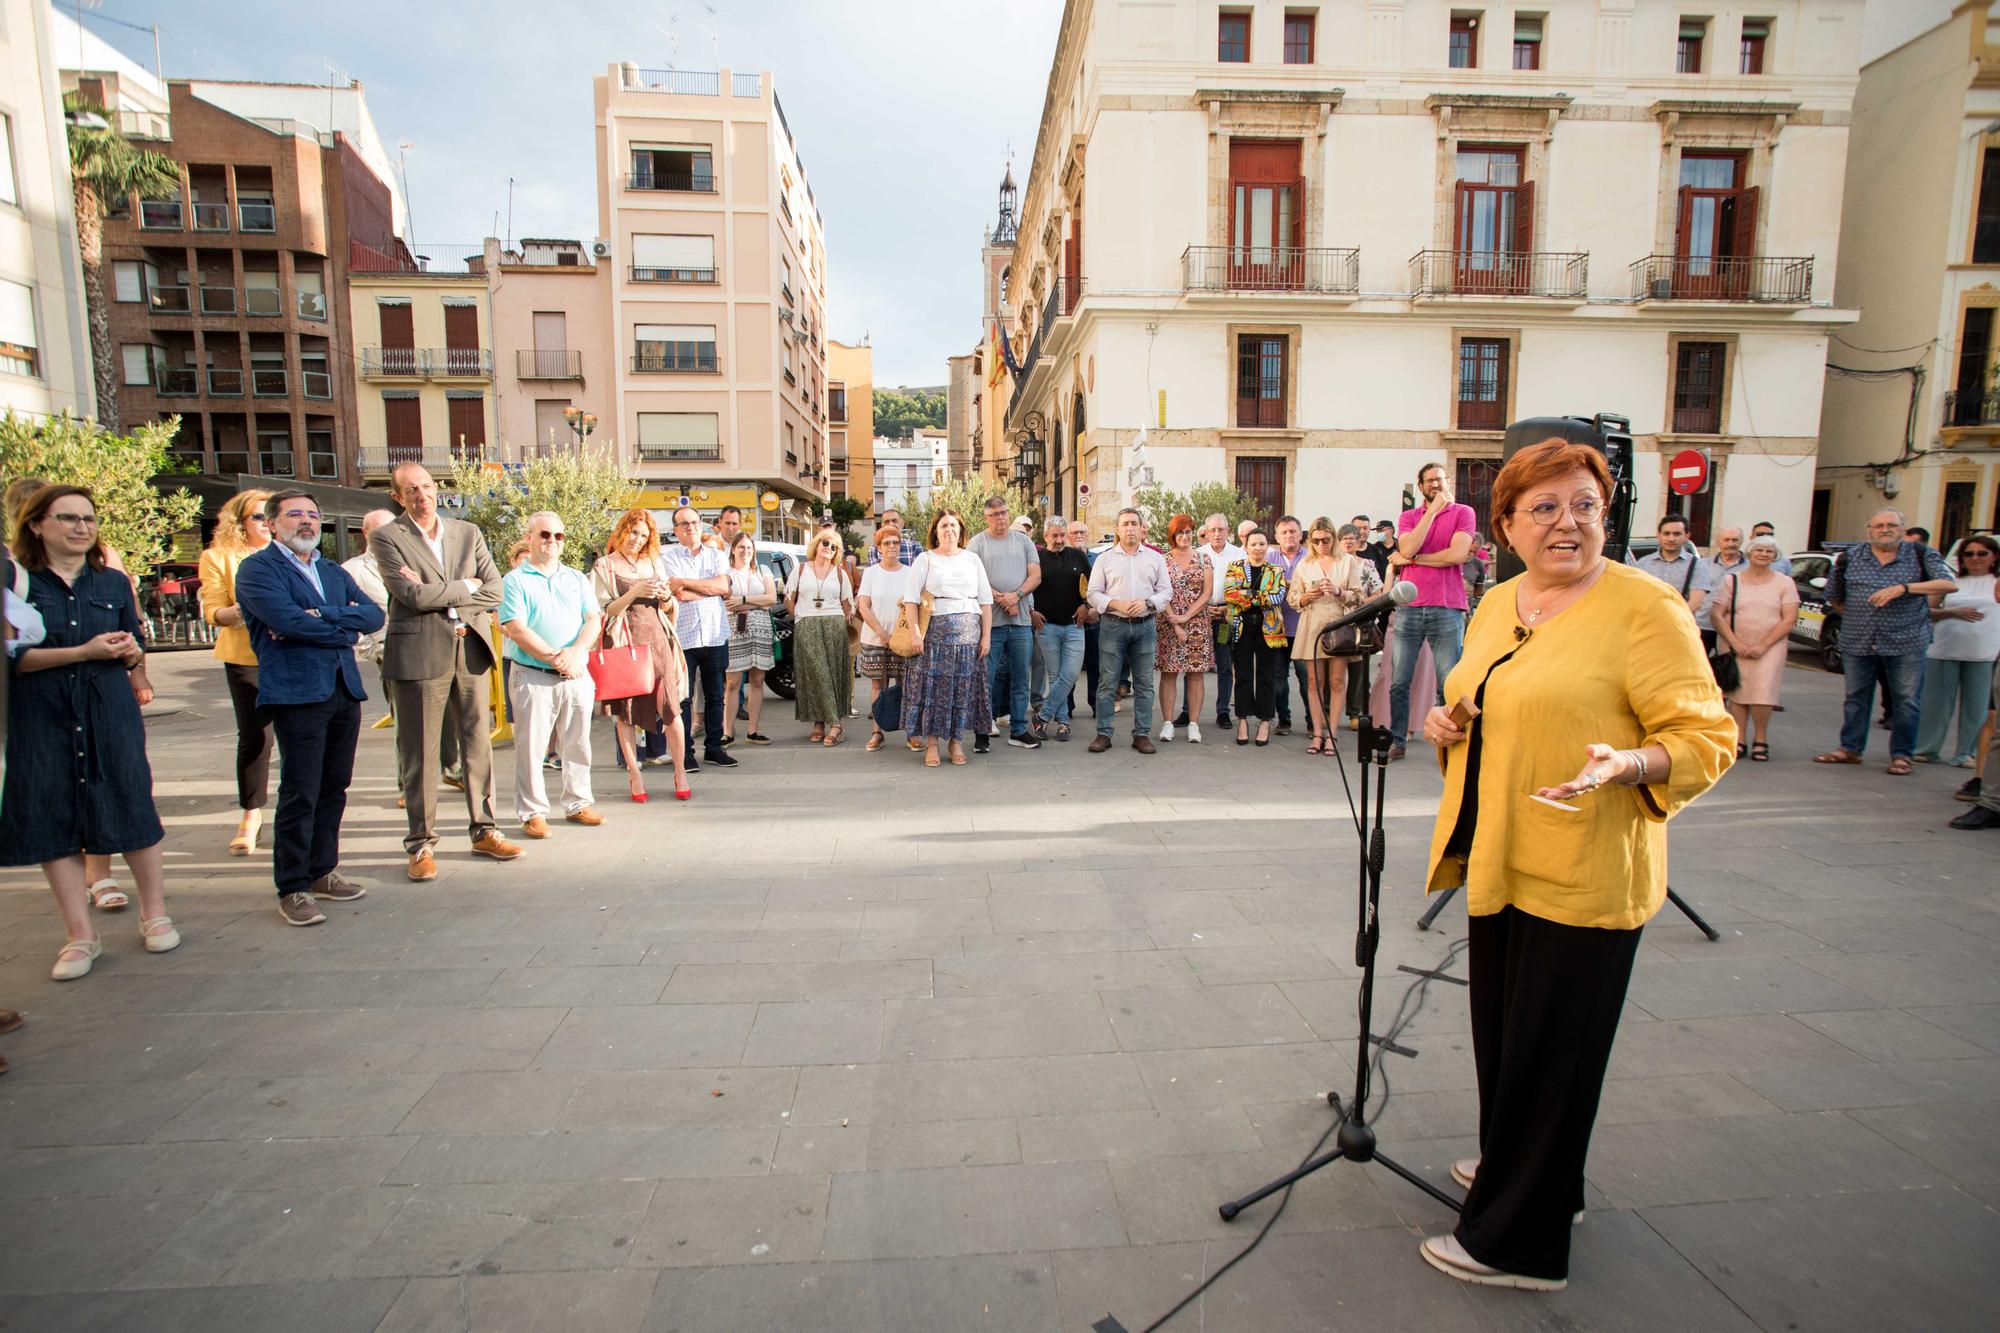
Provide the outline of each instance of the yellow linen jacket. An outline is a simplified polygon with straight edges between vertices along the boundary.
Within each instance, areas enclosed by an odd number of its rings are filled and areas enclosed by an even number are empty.
[[[234,581],[237,568],[251,552],[247,550],[225,553],[211,547],[203,550],[198,562],[199,600],[203,618],[217,631],[212,655],[227,664],[255,667],[258,662],[247,628],[240,623],[230,626],[218,625],[214,617],[217,610],[235,605]]]
[[[1446,784],[1432,841],[1426,892],[1464,885],[1471,915],[1495,914],[1509,905],[1546,920],[1583,927],[1631,930],[1647,922],[1664,902],[1667,882],[1665,821],[1711,787],[1729,767],[1737,738],[1690,615],[1676,590],[1636,569],[1609,563],[1597,583],[1569,608],[1530,631],[1517,616],[1515,579],[1501,584],[1482,600],[1468,627],[1461,659],[1444,684],[1446,706],[1471,696],[1482,710],[1473,726],[1482,743],[1476,817],[1467,858],[1447,854],[1463,801],[1470,738],[1440,755]],[[1532,799],[1533,792],[1574,778],[1592,741],[1627,750],[1660,743],[1672,760],[1667,781],[1640,786],[1609,785],[1571,801],[1580,812],[1560,810]]]

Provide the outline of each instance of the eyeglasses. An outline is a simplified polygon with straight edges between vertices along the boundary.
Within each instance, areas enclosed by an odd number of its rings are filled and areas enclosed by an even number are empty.
[[[46,516],[70,527],[94,527],[98,525],[99,519],[95,514],[61,513],[52,512]]]
[[[684,527],[699,527],[699,520],[682,520],[673,522],[673,527],[677,530]]]
[[[280,512],[280,517],[297,520],[303,520],[308,519],[316,521],[322,517],[318,510],[296,509],[287,509]]]
[[[1580,496],[1565,505],[1550,501],[1542,501],[1528,507],[1513,509],[1510,513],[1527,513],[1536,525],[1547,527],[1554,525],[1565,508],[1582,526],[1596,523],[1601,516],[1604,506],[1598,498],[1591,496]]]
[[[566,540],[566,533],[562,532],[553,532],[545,530],[536,531],[536,537],[560,542]]]

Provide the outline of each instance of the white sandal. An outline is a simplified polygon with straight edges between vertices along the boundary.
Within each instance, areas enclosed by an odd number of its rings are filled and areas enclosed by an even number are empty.
[[[182,941],[179,933],[168,916],[162,915],[157,917],[141,919],[141,941],[147,951],[155,954],[168,952],[179,946]],[[156,934],[154,928],[164,925],[165,929]]]
[[[69,940],[59,952],[57,961],[51,973],[52,979],[59,982],[79,979],[89,973],[95,960],[102,953],[100,940]],[[73,953],[78,953],[77,957],[69,957]]]
[[[113,878],[106,877],[89,886],[87,893],[90,904],[99,911],[117,911],[129,906],[129,898]]]

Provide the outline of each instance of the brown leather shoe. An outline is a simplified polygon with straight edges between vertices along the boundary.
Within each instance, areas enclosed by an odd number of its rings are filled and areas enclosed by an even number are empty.
[[[23,1026],[24,1020],[20,1012],[9,1009],[0,1009],[0,1033],[12,1032]]]
[[[604,817],[596,812],[593,807],[587,806],[565,817],[567,822],[593,827],[601,825],[605,822]]]
[[[1111,741],[1109,737],[1102,735],[1098,735],[1087,748],[1090,753],[1101,753],[1107,751],[1111,746]]]
[[[522,831],[525,836],[532,839],[547,839],[550,835],[550,831],[544,818],[540,815],[531,817],[522,824]],[[481,845],[477,843],[473,846],[475,851],[481,850]]]
[[[495,829],[472,844],[472,851],[476,854],[502,861],[509,861],[522,857],[523,851],[521,847],[506,840]]]
[[[1140,753],[1150,755],[1156,753],[1155,743],[1148,737],[1141,734],[1133,738],[1132,747]]]
[[[426,849],[410,855],[407,872],[409,880],[420,882],[434,880],[437,875],[437,869],[432,852]]]
[[[367,891],[364,886],[348,879],[335,870],[315,881],[309,891],[314,898],[338,902],[353,901],[365,896]]]

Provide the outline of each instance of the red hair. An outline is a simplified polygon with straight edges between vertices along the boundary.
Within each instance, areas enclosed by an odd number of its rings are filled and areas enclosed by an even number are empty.
[[[1493,482],[1490,498],[1494,532],[1497,542],[1510,551],[1515,549],[1505,534],[1505,525],[1520,498],[1533,488],[1569,475],[1578,470],[1587,471],[1599,489],[1601,499],[1608,503],[1613,491],[1612,478],[1601,452],[1589,446],[1558,438],[1551,438],[1520,450],[1507,462]]]
[[[1187,513],[1176,513],[1171,518],[1168,525],[1166,546],[1173,548],[1180,533],[1184,531],[1192,533],[1196,530],[1195,520]]]
[[[660,548],[658,524],[650,512],[641,508],[632,508],[625,512],[618,520],[607,542],[606,554],[624,555],[624,543],[635,527],[642,523],[646,525],[649,535],[647,545],[640,555],[640,560],[650,560],[658,556]]]

